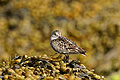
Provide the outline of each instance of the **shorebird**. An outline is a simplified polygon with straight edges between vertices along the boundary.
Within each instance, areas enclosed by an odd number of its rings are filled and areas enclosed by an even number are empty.
[[[79,53],[85,56],[87,55],[85,53],[87,52],[81,48],[80,47],[75,44],[77,43],[75,43],[71,40],[63,36],[62,35],[60,31],[56,30],[54,32],[53,30],[50,40],[50,44],[53,49],[54,50],[59,53],[64,54],[66,56],[66,60],[69,59],[69,54],[78,54]]]

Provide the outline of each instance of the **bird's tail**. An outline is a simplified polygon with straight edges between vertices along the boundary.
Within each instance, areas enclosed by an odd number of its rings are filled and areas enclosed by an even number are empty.
[[[88,56],[85,54],[87,51],[83,51],[80,53],[84,56]]]

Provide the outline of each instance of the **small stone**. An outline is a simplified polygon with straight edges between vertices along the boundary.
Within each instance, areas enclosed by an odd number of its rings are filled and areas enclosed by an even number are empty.
[[[8,75],[4,75],[4,79],[8,79]]]
[[[57,70],[56,69],[56,73],[59,73],[61,71]]]
[[[101,77],[95,74],[94,73],[94,78],[98,79],[102,78]]]
[[[29,57],[26,55],[24,55],[23,58],[27,59]]]
[[[51,76],[44,78],[47,80],[53,80],[55,78]]]
[[[56,69],[60,69],[60,66],[55,66]]]

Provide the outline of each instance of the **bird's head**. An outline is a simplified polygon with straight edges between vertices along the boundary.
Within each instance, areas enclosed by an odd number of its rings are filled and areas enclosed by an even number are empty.
[[[51,40],[58,39],[61,35],[61,34],[58,30],[54,30],[56,31],[53,31],[51,36]]]

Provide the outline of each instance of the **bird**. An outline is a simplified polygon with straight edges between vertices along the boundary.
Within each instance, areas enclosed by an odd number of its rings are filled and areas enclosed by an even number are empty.
[[[84,53],[88,52],[84,50],[83,49],[76,45],[76,43],[75,43],[71,40],[63,36],[62,35],[60,31],[58,30],[54,30],[52,33],[51,37],[50,38],[50,44],[53,49],[54,50],[59,53],[62,54],[64,54],[66,56],[66,60],[65,58],[66,62],[69,58],[69,54],[79,54],[79,53],[85,56],[87,55]]]

